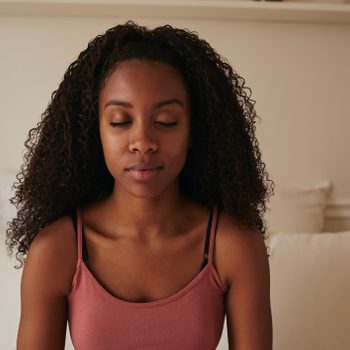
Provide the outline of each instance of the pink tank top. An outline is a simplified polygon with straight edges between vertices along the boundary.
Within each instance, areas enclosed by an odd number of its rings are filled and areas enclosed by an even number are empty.
[[[170,296],[163,299],[149,302],[129,302],[118,298],[109,293],[95,278],[84,262],[82,247],[84,243],[82,235],[82,218],[80,208],[77,208],[77,224],[78,258],[76,271],[72,284],[72,289],[68,297],[69,314],[68,321],[72,342],[76,350],[133,350],[137,349],[148,350],[215,350],[219,342],[222,334],[225,313],[224,300],[225,289],[213,263],[213,257],[218,214],[218,208],[214,206],[211,224],[208,228],[209,236],[208,262],[192,280],[183,288]]]

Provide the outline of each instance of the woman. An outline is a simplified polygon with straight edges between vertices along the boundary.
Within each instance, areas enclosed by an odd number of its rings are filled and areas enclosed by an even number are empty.
[[[272,349],[272,339],[268,257],[264,241],[266,228],[263,218],[266,200],[273,191],[273,182],[268,179],[254,132],[256,113],[244,87],[244,80],[197,33],[165,25],[152,30],[129,21],[107,30],[105,34],[97,36],[70,66],[36,128],[32,129],[25,144],[28,149],[12,203],[20,209],[7,230],[9,250],[17,249],[16,258],[24,265],[21,284],[21,315],[17,340],[18,350],[63,349],[68,321],[73,344],[77,350],[119,349],[215,349],[220,339],[226,314],[230,349]]]

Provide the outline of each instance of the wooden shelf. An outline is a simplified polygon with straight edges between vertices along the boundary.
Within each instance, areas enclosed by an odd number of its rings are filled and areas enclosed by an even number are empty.
[[[86,17],[127,17],[131,19],[136,18],[179,18],[225,20],[292,22],[350,23],[350,4],[306,3],[266,1],[163,1],[156,0],[150,1],[130,1],[104,0],[100,1],[94,0],[61,0],[51,1],[47,0],[29,1],[0,1],[0,16],[63,16]]]

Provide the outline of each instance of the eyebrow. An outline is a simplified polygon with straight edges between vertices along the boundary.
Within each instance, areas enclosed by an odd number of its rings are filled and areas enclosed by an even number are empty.
[[[173,98],[169,99],[163,100],[152,105],[152,107],[153,109],[162,107],[166,105],[172,104],[176,104],[180,106],[184,109],[184,105],[183,104],[179,99],[175,98]],[[106,108],[111,105],[115,105],[124,107],[129,108],[133,108],[134,106],[129,102],[122,101],[113,99],[111,99],[105,104],[104,108]]]

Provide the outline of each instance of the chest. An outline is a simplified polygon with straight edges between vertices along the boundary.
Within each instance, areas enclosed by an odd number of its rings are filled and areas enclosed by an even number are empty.
[[[130,302],[147,302],[159,300],[169,297],[185,287],[200,273],[202,265],[206,234],[205,229],[202,228],[180,239],[151,245],[137,243],[121,239],[111,242],[100,239],[91,229],[85,228],[85,234],[89,260],[88,268],[100,285],[116,298]]]

